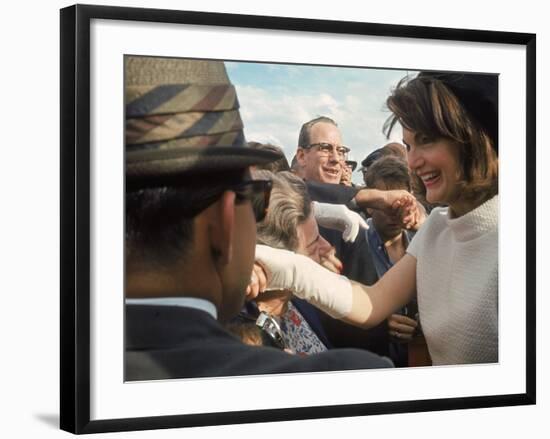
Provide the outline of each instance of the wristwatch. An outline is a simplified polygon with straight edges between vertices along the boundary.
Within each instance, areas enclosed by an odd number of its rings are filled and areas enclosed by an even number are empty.
[[[263,332],[267,334],[276,347],[281,349],[285,349],[286,347],[282,334],[282,332],[279,324],[275,318],[263,311],[261,311],[258,316],[256,320],[256,324]]]

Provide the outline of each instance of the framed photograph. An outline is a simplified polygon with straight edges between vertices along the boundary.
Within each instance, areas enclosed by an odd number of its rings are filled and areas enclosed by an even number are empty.
[[[536,289],[535,262],[535,154],[536,38],[533,34],[274,17],[197,12],[76,5],[61,10],[61,429],[75,433],[86,433],[276,421],[535,404],[535,293]],[[467,77],[491,76],[499,85],[492,91],[498,115],[495,125],[498,189],[498,248],[494,329],[497,347],[491,361],[440,362],[435,366],[362,369],[351,367],[265,373],[234,372],[128,376],[128,288],[126,251],[127,191],[134,181],[129,178],[127,160],[134,142],[147,150],[178,137],[167,133],[190,128],[193,137],[220,136],[228,131],[237,133],[229,142],[249,140],[280,145],[289,162],[296,150],[301,123],[322,115],[337,119],[346,145],[350,147],[356,165],[385,140],[382,128],[391,113],[382,107],[402,77],[415,77],[419,72],[458,73]],[[147,90],[129,85],[132,74],[147,76],[139,67],[131,73],[128,60],[184,60],[221,66],[228,81],[220,88],[192,87],[193,105],[185,101],[185,111],[198,111],[206,105],[227,106],[223,119],[197,124],[187,116],[164,123],[172,105],[181,105],[181,91],[166,87],[151,100]],[[163,106],[161,135],[150,125],[160,119],[151,109]],[[437,184],[438,172],[422,175],[426,185]],[[214,370],[225,361],[221,358],[204,363],[205,370]],[[400,129],[389,134],[399,143],[409,138]],[[468,110],[483,119],[487,114],[476,105]],[[361,174],[356,168],[352,182],[362,184]],[[161,67],[162,75],[171,76],[170,67]],[[326,153],[331,157],[339,153],[342,146]],[[474,331],[471,338],[484,336]]]

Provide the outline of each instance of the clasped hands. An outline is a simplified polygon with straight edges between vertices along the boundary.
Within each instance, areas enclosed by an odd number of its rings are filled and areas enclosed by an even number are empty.
[[[417,230],[425,220],[427,216],[426,211],[422,205],[413,195],[406,191],[402,190],[383,191],[386,198],[386,207],[382,209],[391,216],[397,219],[405,229],[413,230]]]

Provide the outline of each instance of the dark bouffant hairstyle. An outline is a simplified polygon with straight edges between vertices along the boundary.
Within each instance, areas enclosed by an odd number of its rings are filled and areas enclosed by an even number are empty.
[[[497,146],[486,128],[473,117],[444,81],[437,79],[437,75],[420,75],[412,80],[407,77],[402,79],[387,100],[386,105],[392,113],[384,125],[384,131],[388,137],[397,122],[409,130],[432,139],[446,138],[458,144],[461,169],[460,192],[462,198],[475,202],[483,202],[498,193],[498,157],[496,152]],[[423,184],[418,180],[419,187],[425,192]],[[476,99],[470,95],[469,100]]]

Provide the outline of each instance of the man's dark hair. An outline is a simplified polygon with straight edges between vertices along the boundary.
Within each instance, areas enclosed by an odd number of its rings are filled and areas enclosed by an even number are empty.
[[[361,164],[365,171],[370,166],[377,160],[382,157],[387,156],[394,156],[405,160],[407,159],[406,152],[405,148],[399,144],[395,142],[391,142],[382,147],[375,150],[368,154]]]
[[[388,155],[375,160],[368,168],[365,175],[365,182],[368,188],[378,189],[405,189],[411,192],[411,180],[408,168],[405,161],[395,156]],[[385,187],[381,188],[379,184],[383,184]]]
[[[384,156],[384,154],[382,150],[382,148],[378,148],[367,155],[366,157],[361,163],[363,170],[365,170],[372,165],[372,163],[378,159]]]
[[[298,146],[304,148],[309,146],[311,141],[310,140],[310,133],[311,129],[315,124],[320,123],[326,123],[331,124],[337,127],[338,126],[334,120],[328,117],[324,116],[320,116],[313,119],[303,124],[299,133]]]
[[[125,234],[126,256],[150,264],[159,264],[164,265],[171,264],[184,255],[193,239],[193,218],[216,201],[226,190],[230,190],[231,185],[243,180],[244,170],[224,174],[220,179],[213,176],[195,178],[186,183],[185,186],[171,187],[148,188],[126,193],[126,227]]]

